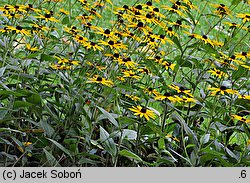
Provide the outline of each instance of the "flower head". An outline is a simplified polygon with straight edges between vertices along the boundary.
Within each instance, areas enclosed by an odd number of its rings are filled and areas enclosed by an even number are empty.
[[[139,116],[142,118],[143,117],[147,119],[145,120],[149,120],[150,118],[154,119],[155,117],[155,113],[151,110],[145,107],[137,106],[136,107],[132,106],[133,107],[128,109],[134,112],[134,115]]]

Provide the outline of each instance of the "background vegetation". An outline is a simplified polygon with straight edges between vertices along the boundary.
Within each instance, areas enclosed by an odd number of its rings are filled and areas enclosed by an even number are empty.
[[[250,158],[249,102],[250,96],[249,68],[250,46],[249,25],[250,17],[249,10],[250,2],[246,0],[195,1],[181,0],[159,1],[73,0],[41,0],[37,1],[25,0],[2,0],[0,4],[0,166],[177,166],[250,166]]]

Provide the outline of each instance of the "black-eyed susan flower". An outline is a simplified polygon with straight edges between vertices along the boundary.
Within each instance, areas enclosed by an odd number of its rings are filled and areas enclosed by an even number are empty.
[[[166,69],[167,71],[170,67],[171,71],[172,69],[173,71],[176,64],[171,63],[166,61],[165,60],[162,64]]]
[[[40,19],[47,21],[46,22],[52,21],[50,22],[59,22],[59,20],[54,17],[53,18],[53,13],[50,13],[48,12],[44,14],[37,14],[39,15],[34,17]]]
[[[76,28],[78,27],[74,26],[69,27],[71,28],[67,27],[64,27],[64,31],[74,36],[78,35],[76,34],[83,32],[80,30]]]
[[[7,26],[8,29],[14,31],[16,31],[14,32],[18,34],[19,33],[23,35],[30,35],[30,31],[23,28],[22,26],[18,25],[15,27],[11,26]]]
[[[184,6],[183,2],[182,2],[178,0],[169,0],[173,3],[172,8],[175,9],[180,9],[184,11],[185,13],[187,11],[187,7],[185,6]]]
[[[181,86],[180,87],[176,85],[172,84],[170,85],[168,85],[168,87],[176,91],[177,91],[177,93],[187,94],[188,96],[193,97],[192,93],[191,95],[191,90],[188,90]]]
[[[29,5],[25,5],[26,9],[27,12],[31,12],[30,11],[38,13],[42,11],[41,10],[37,8],[34,8],[32,4],[27,4]]]
[[[94,75],[92,78],[88,78],[88,81],[85,83],[97,83],[102,84],[109,87],[113,86],[114,83],[110,80],[108,80],[105,78],[101,77],[97,75]]]
[[[22,13],[26,13],[27,12],[26,7],[25,5],[21,5],[15,4],[17,5],[12,6],[14,5],[7,5],[8,7],[8,11],[15,13],[21,12]]]
[[[56,64],[52,64],[49,66],[53,69],[58,70],[70,70],[71,68],[71,66],[65,65]]]
[[[212,87],[208,88],[210,91],[211,89],[211,91],[210,95],[213,96],[218,95],[216,94],[220,94],[225,95],[226,93],[231,94],[238,94],[238,91],[231,89],[227,89],[227,87],[226,87],[222,85],[223,86],[221,86],[218,88]]]
[[[32,28],[31,32],[32,30],[32,33],[38,33],[42,31],[47,31],[50,29],[48,27],[37,24],[31,24]]]
[[[162,6],[162,8],[167,10],[168,11],[172,13],[175,13],[179,15],[180,16],[184,17],[184,13],[178,9],[178,7],[173,5],[172,7],[166,6]]]
[[[248,52],[235,53],[236,59],[240,59],[245,60],[248,58],[250,58],[250,51]]]
[[[27,50],[29,50],[31,52],[35,52],[39,51],[38,47],[33,47],[29,44],[27,42],[26,46]]]
[[[190,28],[190,26],[183,24],[181,20],[178,20],[174,22],[168,22],[168,24],[169,24],[176,28]]]
[[[230,9],[226,6],[223,4],[212,4],[210,5],[216,8],[216,9],[215,13],[219,15],[220,16],[230,15],[231,13]]]
[[[133,106],[131,106],[133,107],[128,109],[130,110],[135,113],[134,114],[134,115],[139,116],[141,119],[142,117],[146,118],[147,121],[151,119],[149,118],[154,119],[155,119],[155,113],[151,110],[146,107],[136,106],[137,107]]]
[[[250,100],[250,95],[243,95],[245,94],[241,95],[243,94],[238,94],[238,98],[243,99]]]
[[[66,10],[62,8],[59,10],[60,13],[65,15],[69,15],[69,11]]]
[[[212,74],[210,75],[213,75],[219,78],[226,77],[228,77],[228,74],[218,69],[214,68],[207,71],[210,73]]]
[[[158,94],[157,97],[156,95],[154,99],[157,100],[165,100],[166,99],[174,103],[176,102],[180,102],[181,100],[179,99],[181,98],[174,95],[170,94],[172,93],[166,92],[162,95],[163,94]]]
[[[82,24],[87,24],[87,23],[92,21],[93,19],[94,21],[94,16],[90,15],[88,15],[84,13],[85,14],[79,15],[81,16],[76,16],[76,19],[80,19]]]
[[[101,40],[100,39],[99,44],[103,45],[108,46],[111,48],[109,49],[118,50],[123,49],[127,49],[127,45],[124,44],[118,41],[114,40],[109,40],[105,41]]]
[[[166,34],[170,36],[170,37],[173,36],[177,36],[177,34],[172,27],[167,27],[166,29],[165,27]]]
[[[142,77],[138,75],[132,70],[125,70],[121,73],[125,74],[122,76],[125,78],[133,78],[137,80],[141,78]]]
[[[73,38],[79,43],[85,45],[87,43],[88,39],[87,38],[80,35],[77,35]]]
[[[237,115],[231,115],[233,119],[235,119],[245,123],[250,123],[250,119],[248,119],[245,117],[244,117]]]
[[[148,26],[144,24],[144,23],[140,21],[140,22],[137,23],[131,22],[131,24],[130,24],[126,27],[131,27],[143,32],[146,34],[151,31],[153,30]]]
[[[175,43],[172,41],[164,35],[162,34],[158,35],[157,34],[156,38],[158,41],[159,39],[162,44],[166,44],[166,42],[167,42],[171,44]]]
[[[116,60],[120,65],[125,65],[128,69],[132,68],[136,68],[135,67],[137,64],[133,61],[132,61],[131,57],[127,56],[122,56],[124,57]]]
[[[93,49],[94,51],[98,50],[101,51],[104,49],[99,45],[97,45],[99,44],[92,41],[89,41],[84,43],[84,47],[88,49]]]
[[[99,28],[97,32],[95,33],[100,34],[110,39],[114,40],[118,40],[118,38],[115,34],[115,32],[108,30],[110,29],[106,29],[104,30],[103,28]]]
[[[248,13],[244,13],[246,14],[237,14],[237,16],[235,16],[241,18],[243,22],[247,22],[250,21],[250,14]]]
[[[154,95],[157,96],[161,94],[155,89],[151,87],[147,88],[143,88],[144,90],[143,91],[148,94],[150,95]]]
[[[197,100],[192,97],[190,97],[182,96],[180,99],[181,102],[188,103],[195,103],[196,101]]]
[[[126,94],[124,95],[134,101],[139,101],[140,99],[138,96]]]

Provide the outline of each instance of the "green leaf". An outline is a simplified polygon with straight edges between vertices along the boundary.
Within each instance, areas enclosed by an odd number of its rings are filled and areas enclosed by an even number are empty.
[[[46,138],[50,141],[65,153],[72,159],[71,153],[68,151],[70,150],[68,150],[63,146],[54,140],[49,138]]]
[[[43,150],[45,154],[48,161],[48,163],[50,166],[61,167],[59,163],[53,155],[44,148],[43,149]]]
[[[35,93],[36,94],[33,94],[29,97],[27,97],[27,101],[33,104],[40,105],[41,103],[41,98],[39,94]]]
[[[233,0],[231,3],[231,5],[237,5],[243,0]]]
[[[160,138],[158,141],[158,145],[159,149],[165,149],[166,147],[165,146],[165,142],[164,138]]]
[[[40,57],[41,61],[52,61],[56,59],[52,56],[45,54],[41,54],[41,59]]]
[[[6,69],[6,67],[2,67],[1,69],[0,67],[0,77],[2,77]]]
[[[55,131],[51,126],[51,125],[48,124],[45,120],[41,120],[40,123],[41,128],[42,128],[48,137],[52,137]]]
[[[130,151],[124,149],[118,153],[121,154],[119,155],[129,158],[131,160],[136,160],[141,162],[142,161],[143,161],[139,156]]]
[[[200,140],[201,145],[202,144],[206,144],[209,140],[210,138],[210,134],[206,134],[202,136]]]
[[[95,106],[105,115],[103,116],[107,116],[105,117],[110,120],[110,122],[116,126],[117,127],[119,127],[119,125],[115,118],[113,116],[115,115],[112,115],[112,114],[108,112],[104,109],[98,106]]]
[[[69,17],[67,16],[66,18],[65,16],[61,22],[63,25],[68,24],[69,24]]]
[[[180,50],[182,53],[183,51],[182,47],[180,43],[180,42],[177,37],[173,36],[172,39],[172,40]]]
[[[33,104],[28,102],[22,101],[15,101],[13,105],[13,109],[16,109],[24,107],[29,107],[33,106]]]
[[[112,155],[113,159],[116,156],[117,152],[116,146],[114,140],[111,138],[110,137],[109,133],[103,128],[100,125],[100,139],[103,144],[104,147],[107,152]]]

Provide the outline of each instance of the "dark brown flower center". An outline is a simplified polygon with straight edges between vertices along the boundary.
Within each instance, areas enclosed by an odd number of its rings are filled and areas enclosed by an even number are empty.
[[[154,8],[153,11],[155,12],[159,12],[159,8]]]
[[[140,21],[137,25],[137,27],[143,27],[143,23],[141,22]]]
[[[207,39],[209,38],[205,35],[203,35],[202,37],[203,39]]]
[[[168,97],[172,95],[168,92],[167,92],[163,95],[166,97]]]
[[[220,89],[220,90],[224,90],[223,91],[227,89],[225,86],[221,86]]]
[[[113,56],[116,58],[119,58],[119,54],[117,53],[116,52]]]
[[[97,81],[101,82],[102,80],[102,78],[101,77],[97,77],[96,81]]]
[[[51,18],[51,15],[49,14],[45,14],[45,18]]]
[[[151,6],[152,6],[152,2],[150,1],[149,0],[146,4],[146,5]]]
[[[110,34],[110,30],[108,29],[107,29],[103,32],[106,34]]]
[[[244,56],[247,56],[247,52],[242,52],[243,57]]]
[[[18,25],[19,26],[16,26],[17,31],[18,30],[22,30],[22,27]]]
[[[147,111],[148,110],[144,107],[139,111],[142,113],[146,113]]]
[[[139,10],[142,10],[142,6],[141,5],[137,5],[135,8]]]
[[[108,44],[110,45],[114,45],[114,41],[109,41]]]

